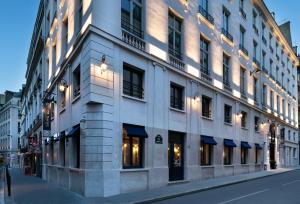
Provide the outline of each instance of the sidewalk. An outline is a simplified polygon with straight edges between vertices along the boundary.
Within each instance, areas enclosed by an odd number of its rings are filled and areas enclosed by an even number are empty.
[[[251,180],[274,175],[291,171],[296,169],[279,169],[270,171],[256,172],[258,173],[245,174],[227,177],[213,179],[202,181],[192,181],[187,183],[174,185],[138,192],[118,195],[107,198],[86,198],[75,193],[56,187],[52,184],[47,183],[39,178],[23,175],[19,169],[12,169],[10,170],[12,177],[12,197],[8,199],[6,193],[6,203],[29,204],[70,204],[84,203],[92,204],[94,203],[101,204],[130,203],[145,203],[163,200],[166,199],[211,189]]]

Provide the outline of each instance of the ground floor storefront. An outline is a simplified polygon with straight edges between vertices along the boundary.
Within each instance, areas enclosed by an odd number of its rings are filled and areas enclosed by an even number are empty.
[[[88,131],[78,125],[69,130],[47,140],[44,147],[44,151],[43,179],[62,187],[89,197],[100,196],[106,196],[162,187],[174,183],[188,182],[194,180],[204,180],[262,171],[274,168],[279,168],[287,166],[286,159],[282,160],[281,158],[291,158],[290,161],[298,159],[290,157],[295,154],[287,154],[287,151],[282,151],[280,144],[279,133],[270,131],[269,136],[257,135],[249,138],[239,137],[214,136],[159,129],[123,123],[121,125],[120,137],[116,137],[113,158],[116,165],[110,165],[104,161],[109,157],[100,157],[105,155],[108,147],[98,146],[98,138],[93,138],[92,143],[87,136]],[[294,162],[289,164],[290,167],[298,165]],[[98,154],[92,154],[95,150]]]

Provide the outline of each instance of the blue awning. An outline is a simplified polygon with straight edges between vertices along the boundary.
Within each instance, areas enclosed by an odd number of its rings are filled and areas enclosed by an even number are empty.
[[[260,150],[263,149],[261,145],[256,143],[256,145],[255,143],[256,149]]]
[[[75,136],[79,133],[80,133],[80,126],[78,125],[76,126],[74,126],[70,132],[66,135],[67,138]]]
[[[201,143],[206,144],[213,145],[217,145],[217,143],[214,139],[213,137],[209,136],[201,135]]]
[[[236,147],[237,146],[234,142],[233,140],[225,139],[224,140],[224,145],[230,147]]]
[[[243,140],[241,143],[241,147],[244,148],[251,149],[252,147],[247,143],[249,142],[243,142]]]
[[[148,138],[148,135],[146,131],[145,132],[145,127],[141,126],[132,125],[124,124],[123,127],[126,131],[127,135],[130,136],[137,137]]]

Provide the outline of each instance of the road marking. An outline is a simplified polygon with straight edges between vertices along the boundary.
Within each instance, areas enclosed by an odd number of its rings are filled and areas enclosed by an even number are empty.
[[[259,191],[249,194],[239,197],[226,201],[218,203],[220,204],[224,204],[239,200],[244,198],[252,196],[258,194],[271,190],[269,189],[266,189]]]
[[[283,184],[282,185],[282,186],[286,186],[297,182],[300,182],[300,180],[297,180]]]

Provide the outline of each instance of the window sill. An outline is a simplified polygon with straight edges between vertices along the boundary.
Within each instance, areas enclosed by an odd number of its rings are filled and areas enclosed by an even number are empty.
[[[203,168],[215,168],[215,166],[213,165],[200,165],[202,169]]]
[[[224,167],[230,167],[234,168],[234,165],[232,164],[224,164]]]
[[[210,117],[201,116],[202,118],[209,121],[213,121],[213,119],[214,118]]]
[[[123,171],[124,173],[129,172],[145,172],[150,170],[147,168],[132,168],[124,169],[124,168],[120,170],[121,174]]]
[[[224,125],[229,126],[233,126],[233,124],[231,123],[224,122]]]
[[[245,164],[241,164],[242,167],[249,167],[251,165],[247,163]]]
[[[134,97],[122,94],[122,97],[125,98],[137,101],[145,103],[147,102],[143,99],[141,99]]]
[[[175,108],[169,107],[170,110],[181,113],[185,114],[187,112],[184,110],[177,109]]]
[[[73,97],[72,104],[76,103],[79,99],[80,99],[81,95],[76,96],[74,99]]]
[[[241,127],[242,130],[247,131],[248,131],[248,128],[245,127]]]

